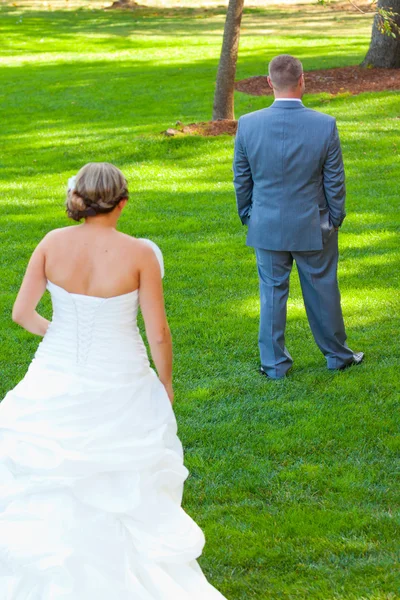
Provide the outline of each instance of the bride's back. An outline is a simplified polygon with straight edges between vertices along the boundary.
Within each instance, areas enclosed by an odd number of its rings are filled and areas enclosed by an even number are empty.
[[[48,234],[46,242],[46,264],[45,269],[47,279],[71,293],[101,297],[111,297],[131,292],[139,287],[139,269],[142,264],[144,242],[128,236],[108,227],[103,227],[102,216],[94,218],[92,223],[56,230]],[[104,215],[104,221],[109,220],[109,215]]]

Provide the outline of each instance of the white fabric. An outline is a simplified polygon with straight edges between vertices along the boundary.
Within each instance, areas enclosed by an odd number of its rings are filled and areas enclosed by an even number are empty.
[[[67,192],[72,191],[74,191],[76,186],[76,176],[73,176],[68,179],[67,190]]]
[[[204,534],[181,507],[183,483],[188,473],[183,464],[182,447],[177,435],[176,420],[164,387],[150,367],[145,348],[137,326],[138,291],[106,299],[70,293],[49,282],[53,305],[53,319],[25,377],[0,403],[0,600],[223,600],[223,596],[208,583],[196,561],[204,545]],[[152,245],[162,265],[161,251]]]
[[[302,100],[299,98],[275,98],[274,102],[285,101],[296,101],[302,103]]]

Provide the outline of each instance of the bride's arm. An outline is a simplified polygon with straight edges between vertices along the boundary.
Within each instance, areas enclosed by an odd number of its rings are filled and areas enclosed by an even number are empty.
[[[171,334],[165,311],[160,265],[153,250],[149,247],[142,249],[140,265],[140,280],[139,295],[140,305],[145,324],[146,334],[150,347],[152,357],[158,373],[159,378],[165,387],[171,402],[173,401],[172,374],[172,365],[173,359]]]
[[[47,282],[45,274],[45,259],[44,240],[37,247],[33,253],[30,260],[20,289],[13,307],[12,315],[13,321],[17,323],[29,332],[40,336],[44,336],[49,325],[49,321],[38,314],[36,308],[45,291]]]

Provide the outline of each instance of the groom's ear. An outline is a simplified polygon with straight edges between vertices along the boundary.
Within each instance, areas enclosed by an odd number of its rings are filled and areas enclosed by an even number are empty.
[[[271,80],[269,76],[267,76],[267,81],[270,88],[273,89],[273,85]]]

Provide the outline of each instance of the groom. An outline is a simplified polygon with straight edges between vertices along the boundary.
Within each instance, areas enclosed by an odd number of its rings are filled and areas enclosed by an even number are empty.
[[[234,167],[234,181],[239,217],[244,225],[248,225],[247,244],[255,248],[260,285],[261,307],[259,342],[262,375],[278,380],[286,375],[293,362],[285,344],[286,309],[292,265],[296,262],[308,319],[315,341],[326,358],[328,369],[342,369],[362,362],[364,354],[354,352],[347,347],[337,279],[338,247],[338,229],[345,218],[345,176],[336,122],[333,117],[308,109],[301,103],[305,88],[302,63],[291,55],[281,55],[274,58],[269,65],[268,83],[274,92],[275,100],[271,107],[245,115],[239,119],[235,146]]]

